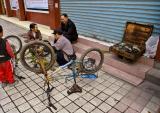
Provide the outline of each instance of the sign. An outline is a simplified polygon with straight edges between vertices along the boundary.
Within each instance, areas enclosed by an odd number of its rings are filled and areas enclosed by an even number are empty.
[[[26,9],[35,10],[48,10],[48,0],[25,0],[25,3]]]
[[[10,3],[11,9],[18,9],[19,4],[18,6],[18,0],[10,0]]]

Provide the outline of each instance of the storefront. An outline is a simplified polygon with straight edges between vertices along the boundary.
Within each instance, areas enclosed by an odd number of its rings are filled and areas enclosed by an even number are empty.
[[[48,0],[24,0],[26,15],[26,19],[32,21],[46,25],[48,25],[49,27],[50,21],[47,21],[45,20],[50,18],[49,15]]]
[[[160,0],[142,0],[138,1],[128,0],[91,0],[61,0],[61,12],[63,13],[67,13],[71,19],[75,22],[78,28],[78,32],[83,35],[95,38],[102,40],[115,42],[116,41],[121,41],[123,36],[124,30],[125,25],[127,21],[142,23],[148,24],[152,24],[154,25],[154,29],[153,34],[160,34]]]
[[[34,22],[41,24],[47,25],[51,27],[53,29],[58,27],[60,22],[60,10],[59,0],[3,0],[5,1],[6,9],[6,15],[10,17],[13,16],[19,18],[19,20],[23,21],[26,20]]]
[[[158,0],[142,0],[138,1],[126,0],[121,1],[119,0],[67,0],[2,0],[0,1],[5,1],[6,9],[5,7],[7,16],[14,16],[18,18],[20,19],[18,20],[26,20],[50,26],[53,29],[59,27],[60,19],[60,11],[61,9],[61,13],[67,13],[69,16],[75,23],[77,27],[78,31],[79,34],[85,36],[91,37],[99,40],[113,42],[118,42],[122,40],[123,38],[124,28],[127,21],[142,23],[147,24],[153,24],[154,26],[153,34],[156,35],[160,35],[160,1]]]

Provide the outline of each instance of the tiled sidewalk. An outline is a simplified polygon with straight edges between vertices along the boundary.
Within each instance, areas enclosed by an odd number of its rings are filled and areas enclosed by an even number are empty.
[[[70,95],[67,95],[67,90],[73,85],[73,80],[69,81],[66,84],[64,79],[56,80],[52,84],[55,88],[51,93],[51,100],[53,104],[57,107],[57,111],[53,109],[54,112],[61,113],[150,113],[157,113],[157,111],[160,106],[160,87],[147,82],[142,83],[140,86],[136,87],[126,82],[108,74],[102,71],[98,72],[98,78],[94,80],[87,79],[77,78],[78,83],[77,84],[83,88],[83,92]],[[19,63],[18,71],[20,76],[27,78],[19,82],[16,86],[10,87],[8,86],[4,88],[0,88],[0,113],[51,113],[47,107],[46,109],[47,103],[47,97],[44,91],[44,78],[42,74],[38,75],[34,73],[27,70]],[[15,25],[7,22],[3,20],[0,20],[0,24],[4,27],[6,35],[15,34],[17,35],[26,32],[26,30]],[[63,73],[68,73],[69,71],[67,70]],[[48,72],[52,74],[52,71]]]

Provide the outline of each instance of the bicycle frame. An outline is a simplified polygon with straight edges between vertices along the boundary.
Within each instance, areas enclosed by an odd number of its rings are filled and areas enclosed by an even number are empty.
[[[53,76],[58,73],[58,72],[63,70],[69,66],[69,65],[73,65],[73,69],[72,70],[71,69],[72,73],[66,75],[62,75],[62,76],[66,76],[65,81],[67,81],[67,78],[72,78],[70,77],[76,78],[79,74],[80,73],[76,70],[79,70],[75,68],[79,68],[81,67],[77,67],[77,64],[83,63],[77,60],[71,60],[71,61],[62,66],[60,66],[50,75]],[[100,50],[103,54],[111,52],[109,51],[104,49],[100,49]],[[55,76],[55,78],[56,78],[56,77]]]
[[[54,71],[53,72],[51,75],[53,78],[53,79],[58,80],[64,78],[65,78],[65,81],[66,83],[69,78],[73,78],[75,83],[76,83],[76,78],[79,74],[77,67],[78,69],[77,64],[78,63],[80,63],[78,61],[74,60],[70,60],[69,62],[61,66],[60,66]],[[70,66],[72,66],[71,72],[72,70],[72,72],[66,75],[62,75],[61,76],[58,72],[62,71]],[[55,77],[56,74],[59,74],[59,75]]]

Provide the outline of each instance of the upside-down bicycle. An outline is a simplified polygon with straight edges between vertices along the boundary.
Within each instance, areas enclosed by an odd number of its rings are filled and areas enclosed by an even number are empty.
[[[48,44],[42,41],[32,41],[25,45],[21,52],[20,56],[22,65],[29,70],[36,73],[43,73],[45,77],[45,84],[47,87],[47,88],[46,92],[48,97],[49,103],[48,102],[49,106],[48,107],[51,111],[50,107],[56,108],[51,102],[50,97],[50,93],[54,88],[53,86],[51,89],[50,84],[50,83],[53,79],[57,79],[54,76],[65,69],[68,68],[72,71],[71,73],[66,75],[65,78],[72,78],[74,79],[74,83],[72,87],[66,92],[69,94],[71,94],[77,92],[82,92],[82,88],[77,85],[76,82],[76,78],[77,76],[81,76],[83,77],[87,75],[96,73],[99,69],[101,69],[104,59],[104,55],[103,53],[107,51],[103,51],[97,48],[93,48],[89,49],[83,53],[80,59],[73,60],[69,60],[68,63],[62,66],[60,66],[53,71],[52,75],[50,75],[46,72],[52,67],[55,62],[56,56],[52,47]],[[35,63],[39,64],[39,65],[35,67],[34,65]],[[67,56],[66,54],[66,58],[67,60]]]

